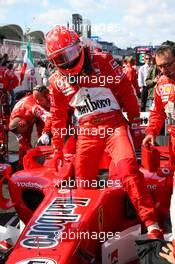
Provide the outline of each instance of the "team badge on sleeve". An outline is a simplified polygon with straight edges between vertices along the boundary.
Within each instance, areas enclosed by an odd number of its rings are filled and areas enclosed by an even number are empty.
[[[115,83],[119,83],[123,78],[125,75],[126,74],[122,71],[121,67],[117,67],[114,72],[115,72]]]
[[[114,69],[118,66],[118,65],[117,61],[114,59],[113,59],[109,61],[109,63],[113,70]]]
[[[62,79],[59,79],[57,82],[57,86],[62,93],[66,96],[68,96],[75,93],[75,87],[70,85],[68,82]]]
[[[93,67],[96,75],[100,75],[101,73],[99,65],[99,63],[95,62],[97,63],[93,63]]]

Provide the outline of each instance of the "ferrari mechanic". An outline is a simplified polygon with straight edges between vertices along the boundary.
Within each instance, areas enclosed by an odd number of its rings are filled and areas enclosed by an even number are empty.
[[[19,165],[22,166],[23,158],[27,151],[31,146],[31,136],[33,128],[34,123],[36,123],[37,131],[38,136],[43,143],[47,144],[49,143],[50,125],[51,127],[50,119],[49,106],[50,104],[49,93],[48,89],[44,86],[37,85],[33,89],[33,94],[24,97],[18,101],[14,107],[12,112],[10,118],[9,130],[13,132],[16,136],[19,143]]]
[[[154,98],[154,102],[155,106],[151,112],[149,120],[149,125],[146,130],[146,136],[143,141],[143,145],[147,146],[148,144],[154,145],[155,139],[157,135],[159,135],[160,130],[166,118],[168,119],[169,145],[170,161],[170,165],[174,170],[175,166],[175,45],[161,45],[156,51],[155,60],[156,58],[156,64],[160,71],[161,71],[162,75],[159,79],[155,87]],[[175,202],[175,194],[173,193],[171,201],[171,218],[172,224],[173,238],[175,240],[175,229],[174,231],[175,225],[174,212]],[[164,248],[164,253],[161,253],[163,257],[166,257],[166,248]],[[171,254],[168,258],[173,258],[173,255]],[[173,247],[170,244],[169,247]],[[173,244],[175,243],[173,239]],[[175,262],[170,262],[175,264]]]

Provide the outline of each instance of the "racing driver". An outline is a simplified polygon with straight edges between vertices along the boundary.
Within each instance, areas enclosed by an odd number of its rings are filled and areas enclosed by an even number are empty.
[[[79,126],[77,143],[76,147],[75,170],[76,179],[83,181],[84,180],[91,182],[98,176],[99,162],[105,148],[110,155],[123,184],[142,221],[144,222],[148,229],[148,238],[162,238],[163,235],[157,223],[154,206],[145,184],[143,175],[139,170],[135,155],[133,142],[130,135],[128,123],[123,116],[122,111],[127,112],[131,132],[137,148],[141,143],[142,138],[141,136],[139,110],[138,104],[132,88],[129,82],[114,58],[108,53],[100,51],[91,52],[89,48],[83,47],[78,36],[73,30],[61,26],[57,26],[46,35],[46,47],[48,58],[55,66],[57,69],[49,78],[50,85],[49,87],[51,99],[52,133],[53,137],[52,140],[54,151],[53,161],[57,170],[63,163],[63,154],[62,150],[64,141],[62,131],[66,128],[67,112],[69,107],[74,108],[74,113],[78,121]],[[105,131],[103,138],[100,132]]]

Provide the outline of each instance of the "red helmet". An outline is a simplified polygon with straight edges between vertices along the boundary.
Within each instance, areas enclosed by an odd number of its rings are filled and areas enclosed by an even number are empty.
[[[62,73],[66,74],[77,75],[81,70],[83,65],[84,59],[84,50],[80,42],[80,40],[78,36],[74,31],[63,26],[56,26],[55,28],[50,31],[49,32],[46,37],[46,49],[48,57],[48,59],[52,61],[55,66],[59,68]]]

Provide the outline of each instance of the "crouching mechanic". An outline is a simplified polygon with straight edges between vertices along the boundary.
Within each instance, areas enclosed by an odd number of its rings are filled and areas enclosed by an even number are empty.
[[[37,131],[37,135],[41,141],[47,141],[44,143],[49,143],[49,138],[51,122],[50,118],[49,107],[50,106],[49,93],[48,89],[44,86],[36,85],[33,90],[33,94],[26,96],[19,100],[14,107],[12,112],[10,118],[9,130],[15,134],[17,139],[19,143],[19,161],[18,163],[21,167],[23,163],[23,158],[26,153],[31,147],[31,136],[34,124],[36,124]]]
[[[158,226],[153,202],[145,185],[143,174],[139,170],[134,150],[133,142],[130,135],[128,125],[122,113],[122,110],[127,113],[130,126],[136,142],[140,145],[142,139],[139,127],[140,122],[139,111],[139,107],[131,85],[119,66],[111,55],[105,52],[92,52],[87,48],[83,47],[77,34],[73,31],[64,27],[57,26],[48,33],[46,37],[46,47],[48,59],[58,68],[49,79],[50,85],[49,87],[51,99],[52,138],[54,150],[54,156],[53,160],[56,168],[64,163],[62,148],[64,143],[62,132],[66,127],[67,111],[69,106],[75,108],[74,112],[79,124],[78,137],[76,148],[75,170],[76,180],[85,180],[90,182],[96,178],[99,170],[99,162],[105,149],[109,152],[116,169],[121,178],[124,186],[142,221],[144,221],[148,229],[148,234],[149,238],[162,238],[162,233]],[[102,136],[101,131],[105,131]]]

